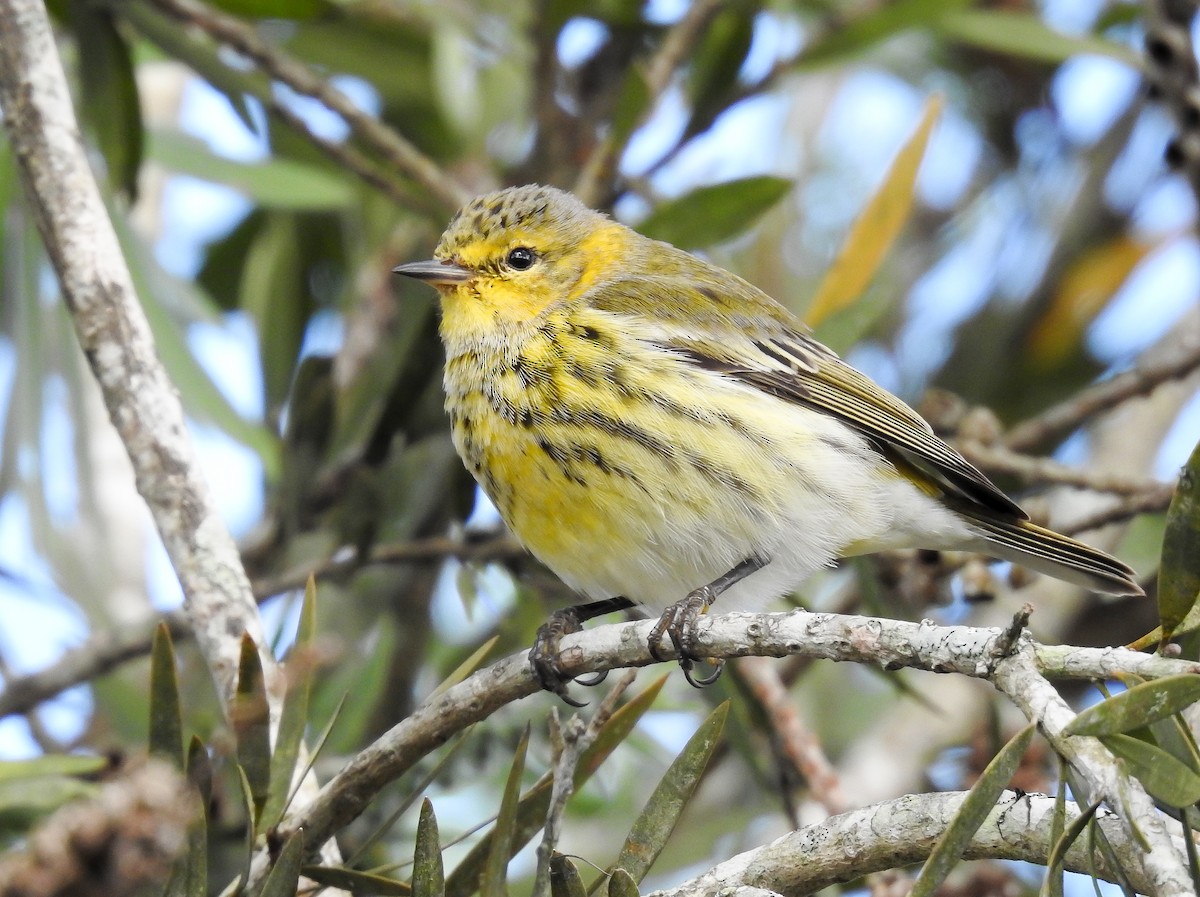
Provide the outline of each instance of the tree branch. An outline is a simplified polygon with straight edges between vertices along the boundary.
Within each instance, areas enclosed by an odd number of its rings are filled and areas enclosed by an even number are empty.
[[[673,887],[653,892],[646,897],[689,897],[696,894],[717,894],[736,887],[761,887],[786,895],[809,895],[833,884],[856,880],[864,875],[924,861],[966,799],[966,792],[911,795],[842,814],[781,837],[772,843],[728,859],[699,876]],[[973,837],[964,854],[965,859],[995,858],[1045,864],[1054,840],[1053,830],[1054,798],[1043,795],[1009,793],[1002,796]],[[1092,870],[1109,881],[1121,880],[1101,855],[1092,859],[1082,837],[1065,853],[1063,868],[1088,875]],[[1101,810],[1095,818],[1113,846],[1124,871],[1137,869],[1132,860],[1136,847],[1127,840],[1115,815]],[[1138,891],[1149,891],[1149,879],[1135,874],[1128,876]],[[1066,811],[1068,823],[1079,815],[1078,807],[1068,801]]]
[[[216,509],[189,442],[180,401],[156,355],[149,327],[139,304],[114,231],[85,154],[66,81],[43,4],[34,0],[0,0],[0,107],[30,205],[53,264],[83,351],[101,388],[108,411],[132,460],[138,491],[146,500],[183,588],[186,610],[224,703],[233,695],[241,635],[248,632],[260,646],[265,645],[260,619],[234,543]],[[269,676],[275,680],[273,659],[263,650]]]

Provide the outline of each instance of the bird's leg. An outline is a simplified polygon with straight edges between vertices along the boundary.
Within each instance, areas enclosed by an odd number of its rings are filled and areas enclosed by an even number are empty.
[[[619,596],[554,611],[537,631],[533,645],[529,653],[529,663],[534,674],[544,689],[555,693],[567,703],[577,707],[585,706],[586,702],[578,702],[569,696],[566,685],[569,680],[562,668],[559,642],[564,635],[582,631],[582,623],[600,616],[634,607],[634,601]],[[603,681],[607,673],[601,672],[586,680],[578,680],[583,686],[594,686]]]
[[[716,661],[714,672],[707,677],[693,678],[692,671],[696,663],[704,659],[695,654],[695,625],[700,615],[706,612],[718,596],[751,574],[767,565],[769,559],[753,554],[713,581],[691,592],[682,600],[668,607],[651,630],[648,647],[652,656],[657,660],[663,660],[660,649],[664,635],[668,636],[675,648],[680,666],[688,682],[698,688],[712,684],[720,677],[724,665],[724,660]]]

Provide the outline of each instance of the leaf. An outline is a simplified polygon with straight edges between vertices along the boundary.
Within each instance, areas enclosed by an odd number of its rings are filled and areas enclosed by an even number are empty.
[[[1055,64],[1081,54],[1101,55],[1116,59],[1136,69],[1142,68],[1141,58],[1127,47],[1093,35],[1070,35],[1051,29],[1037,13],[981,8],[955,10],[936,18],[933,28],[945,37],[999,53]]]
[[[1055,804],[1051,822],[1050,843],[1057,848],[1062,842],[1062,836],[1066,826],[1066,795],[1067,791],[1066,770],[1066,762],[1060,755],[1058,764],[1059,768],[1059,779],[1055,797]],[[1055,851],[1052,850],[1046,865],[1047,869],[1040,891],[1040,897],[1063,897],[1063,872],[1053,860]]]
[[[1049,883],[1052,879],[1058,883],[1056,887],[1048,887],[1044,885],[1042,893],[1055,897],[1062,894],[1062,864],[1067,852],[1086,828],[1104,801],[1097,801],[1092,803],[1078,816],[1071,821],[1053,841],[1053,846],[1047,859],[1047,873],[1045,881]],[[1065,794],[1064,790],[1060,787],[1060,795]]]
[[[942,107],[941,97],[935,94],[927,101],[922,118],[915,131],[896,156],[882,183],[853,225],[841,250],[813,298],[805,315],[808,324],[814,328],[831,315],[848,307],[864,293],[902,229],[911,211],[917,176],[929,139]]]
[[[302,875],[323,886],[340,889],[370,897],[406,897],[412,893],[412,888],[407,883],[370,873],[350,869],[311,865],[306,865],[301,868]]]
[[[627,871],[618,867],[609,874],[607,893],[609,897],[639,897],[640,893],[637,883]]]
[[[142,158],[144,134],[137,84],[128,47],[117,28],[109,11],[100,5],[82,0],[74,0],[70,5],[70,19],[79,54],[80,83],[82,92],[81,115],[95,136],[106,165],[109,185],[116,192],[123,193],[131,203],[137,196],[137,178]]]
[[[730,706],[727,700],[719,705],[699,727],[660,780],[633,826],[612,868],[624,869],[634,882],[641,882],[663,849],[687,802],[694,792],[717,744]]]
[[[53,776],[88,776],[97,774],[109,767],[111,761],[103,757],[63,754],[51,754],[28,760],[10,761],[0,761],[0,783],[13,780]]]
[[[1158,581],[1158,608],[1164,643],[1168,640],[1197,604],[1197,598],[1200,593],[1200,443],[1197,443],[1181,473],[1168,509]]]
[[[671,243],[680,248],[691,249],[713,245],[740,235],[790,191],[793,182],[784,178],[769,176],[758,176],[740,179],[696,189],[679,198],[661,204],[636,228],[646,236]]]
[[[260,897],[295,897],[299,881],[304,848],[304,837],[302,831],[295,831],[287,838],[269,873],[260,893]]]
[[[897,0],[877,6],[865,6],[869,13],[857,17],[835,29],[830,29],[826,36],[809,46],[799,58],[796,68],[804,70],[828,65],[847,58],[860,56],[881,42],[907,30],[924,29],[953,9],[968,5],[972,0]]]
[[[242,162],[217,155],[200,139],[175,130],[155,130],[148,133],[147,156],[170,170],[228,186],[237,190],[259,205],[285,210],[336,211],[347,209],[362,199],[356,185],[346,177],[325,167],[277,157],[261,162]]]
[[[1200,801],[1200,775],[1178,760],[1165,750],[1129,735],[1114,734],[1101,737],[1102,743],[1114,754],[1127,762],[1130,772],[1155,799],[1174,807],[1185,807]]]
[[[518,849],[515,836],[517,828],[520,784],[523,773],[530,732],[528,725],[517,746],[504,790],[486,863],[479,883],[480,897],[507,897],[506,879],[508,862]]]
[[[236,738],[238,766],[244,775],[253,809],[252,820],[256,829],[268,796],[271,764],[269,708],[260,656],[254,641],[247,633],[242,635],[237,687],[230,711],[231,719]]]
[[[1030,724],[1023,729],[997,753],[972,787],[945,831],[936,843],[911,889],[909,897],[931,897],[952,869],[961,859],[969,843],[996,804],[998,798],[1008,785],[1026,753],[1036,728],[1035,724]]]
[[[412,897],[445,897],[445,879],[437,823],[431,802],[427,797],[422,803],[416,834],[412,880]]]
[[[552,856],[550,862],[550,889],[551,897],[586,897],[586,890],[578,870],[568,857],[556,851]]]
[[[453,670],[431,693],[431,697],[442,693],[462,681],[476,670],[495,646],[500,636],[493,636]]]
[[[1140,684],[1081,711],[1064,730],[1066,735],[1100,736],[1131,731],[1170,716],[1200,701],[1200,676],[1181,674]]]
[[[186,771],[187,779],[197,790],[203,805],[207,809],[212,799],[213,783],[213,769],[211,759],[203,742],[198,736],[193,735],[188,747]]]
[[[255,19],[268,18],[277,18],[293,21],[306,20],[328,15],[333,12],[333,7],[329,0],[212,0],[213,5],[236,16]]]
[[[153,637],[151,655],[149,710],[149,753],[168,759],[177,769],[184,770],[184,762],[181,707],[175,655],[168,625],[164,622],[158,624]]]
[[[1158,244],[1142,242],[1122,234],[1112,240],[1083,252],[1070,266],[1060,280],[1050,303],[1029,333],[1028,346],[1031,362],[1043,370],[1051,369],[1067,360],[1077,348],[1086,329],[1107,305],[1133,271]]]
[[[271,760],[271,780],[263,816],[267,826],[275,826],[283,816],[292,793],[292,783],[297,780],[296,767],[301,751],[307,722],[314,670],[311,655],[316,632],[316,580],[310,575],[301,607],[297,635],[284,669],[288,684],[282,707],[274,754]]]
[[[577,792],[596,770],[629,735],[647,710],[651,707],[669,677],[664,675],[617,710],[604,725],[592,743],[582,754],[576,768],[573,783]],[[552,777],[546,774],[521,799],[513,848],[518,851],[543,827],[551,798]],[[486,858],[490,853],[493,834],[489,833],[476,845],[451,873],[447,879],[446,892],[451,897],[468,897],[477,887]]]

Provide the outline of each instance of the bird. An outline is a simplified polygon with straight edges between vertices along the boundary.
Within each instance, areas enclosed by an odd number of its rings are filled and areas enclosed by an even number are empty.
[[[599,614],[635,606],[660,613],[648,646],[657,659],[669,638],[691,684],[706,685],[718,676],[693,677],[695,621],[720,597],[723,607],[759,608],[800,586],[810,575],[844,557],[902,548],[972,551],[1013,562],[1100,593],[1143,595],[1133,569],[1102,551],[1038,525],[909,406],[819,342],[792,312],[746,280],[684,250],[642,235],[558,188],[534,184],[488,192],[468,202],[451,218],[430,260],[401,264],[393,271],[436,287],[440,298],[446,410],[456,451],[518,541],[587,602],[555,613],[540,630],[530,659],[541,685],[568,698],[556,655],[558,639]]]

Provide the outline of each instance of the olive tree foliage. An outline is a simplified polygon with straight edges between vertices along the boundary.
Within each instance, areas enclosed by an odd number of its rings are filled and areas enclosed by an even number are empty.
[[[424,4],[319,0],[0,0],[3,448],[0,452],[0,715],[0,770],[0,894],[289,894],[319,886],[354,893],[621,893],[810,893],[825,886],[1061,890],[1067,869],[1152,894],[1191,893],[1200,877],[1191,836],[1200,786],[1192,607],[1200,586],[1195,405],[1200,326],[1194,307],[1200,143],[1190,3],[1021,4],[579,0]],[[591,704],[575,714],[535,686],[523,653],[548,611],[578,600],[502,531],[454,454],[442,408],[436,297],[389,274],[397,263],[427,257],[454,208],[480,191],[528,181],[558,185],[648,234],[701,253],[755,282],[807,320],[816,336],[921,409],[937,430],[1041,520],[1116,553],[1139,571],[1150,598],[1104,602],[1069,586],[967,555],[897,552],[845,563],[807,582],[789,615],[713,615],[699,625],[706,653],[741,658],[702,693],[658,666],[571,692]],[[645,621],[599,625],[566,641],[573,673],[648,667]],[[216,512],[237,508],[236,550]],[[1002,860],[1040,864],[1040,881]],[[58,607],[58,629],[30,608]]]

